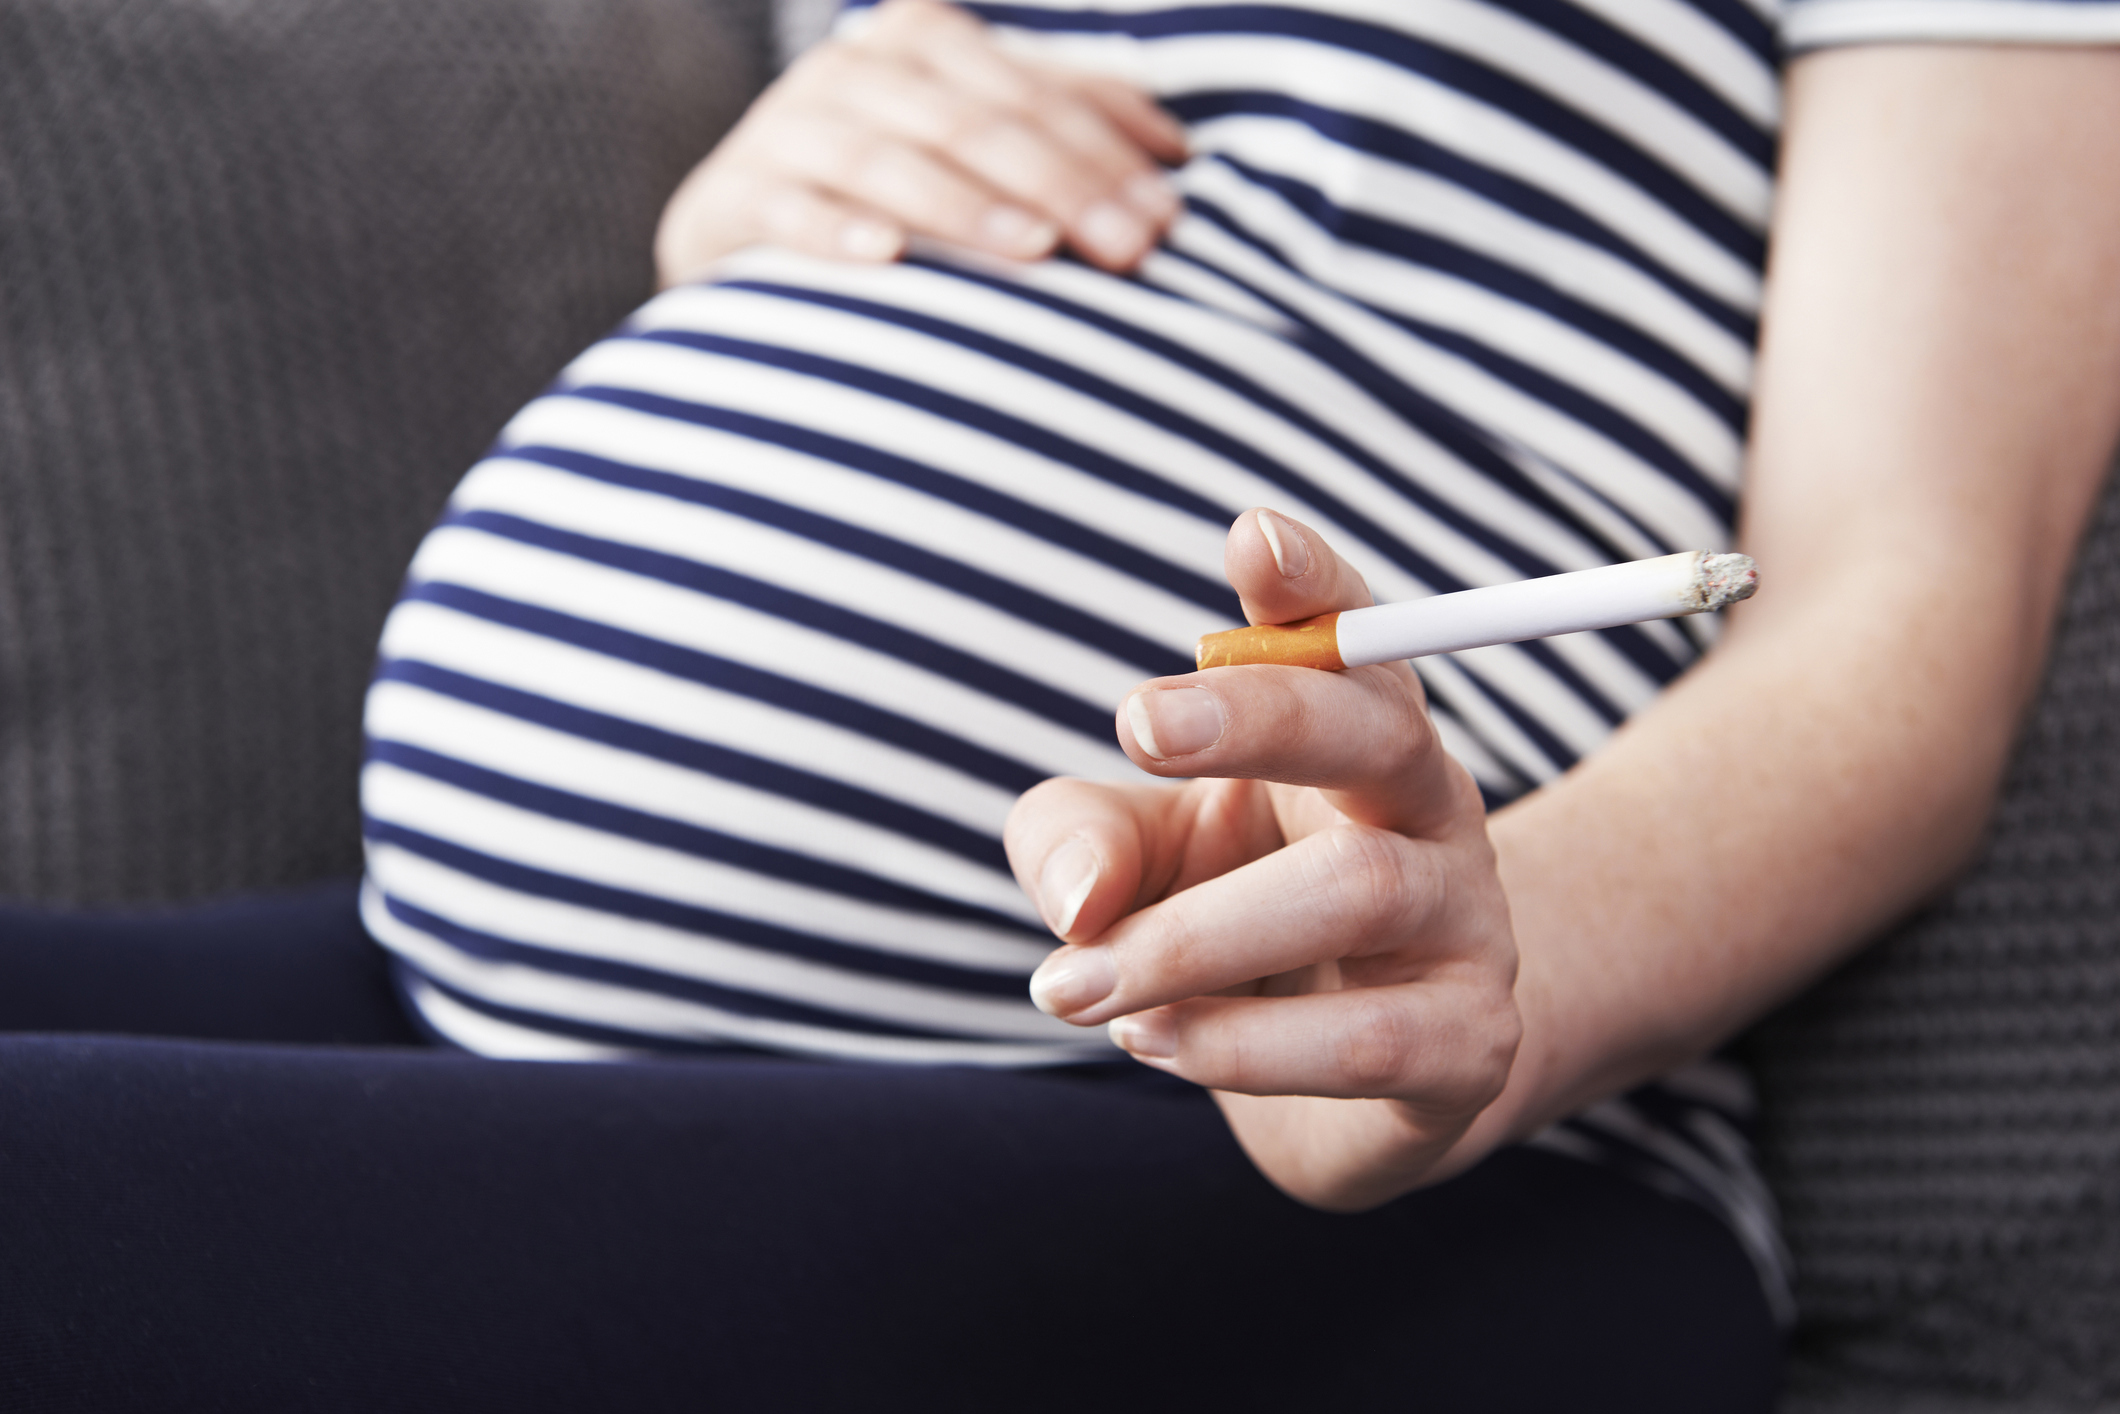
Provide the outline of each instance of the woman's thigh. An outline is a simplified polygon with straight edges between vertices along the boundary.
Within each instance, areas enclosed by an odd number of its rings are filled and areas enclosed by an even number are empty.
[[[50,1037],[0,1038],[0,1253],[0,1387],[10,1408],[1060,1409],[1107,1401],[1224,1408],[1747,1410],[1768,1407],[1778,1343],[1747,1261],[1707,1215],[1557,1154],[1507,1151],[1469,1175],[1358,1218],[1320,1215],[1291,1204],[1259,1180],[1202,1094],[1160,1077],[1113,1069],[1095,1077],[735,1061],[585,1067],[494,1063],[455,1055]]]
[[[76,910],[0,904],[0,1032],[90,1032],[221,1040],[356,1045],[417,1044],[422,1038],[401,1007],[390,980],[388,960],[362,927],[357,906],[358,881],[346,878],[274,892],[177,906]]]

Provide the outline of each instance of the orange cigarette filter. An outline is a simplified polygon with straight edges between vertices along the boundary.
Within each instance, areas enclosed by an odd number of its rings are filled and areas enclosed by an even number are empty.
[[[1256,625],[1204,635],[1198,641],[1195,654],[1198,669],[1241,664],[1273,664],[1337,671],[1346,667],[1339,650],[1337,629],[1338,611],[1284,625]]]

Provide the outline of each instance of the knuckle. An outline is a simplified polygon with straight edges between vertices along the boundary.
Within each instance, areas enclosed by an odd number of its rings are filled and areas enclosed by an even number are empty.
[[[779,87],[782,92],[837,88],[866,66],[867,54],[856,45],[843,39],[828,39],[798,59]]]
[[[1486,1057],[1486,1069],[1493,1078],[1493,1094],[1498,1094],[1511,1068],[1523,1037],[1523,1023],[1521,1014],[1514,1003],[1513,994],[1504,994],[1490,1011],[1486,1033],[1489,1039]]]
[[[1433,761],[1437,748],[1434,730],[1419,701],[1402,692],[1394,693],[1395,720],[1391,733],[1391,765],[1397,772],[1409,774],[1424,769]]]
[[[822,202],[806,188],[790,184],[761,187],[754,196],[752,204],[760,228],[767,234],[778,238],[801,239],[823,222]]]
[[[883,138],[864,138],[847,148],[846,161],[847,182],[856,190],[871,193],[883,201],[938,202],[947,194],[937,191],[934,171],[924,154],[898,140]]]
[[[1385,670],[1362,678],[1366,696],[1376,715],[1383,759],[1379,764],[1385,769],[1400,774],[1418,769],[1433,759],[1439,744],[1416,678],[1410,671],[1401,672],[1387,666]]]
[[[1156,938],[1160,969],[1167,974],[1188,975],[1194,970],[1196,963],[1209,955],[1208,942],[1194,921],[1181,910],[1170,910],[1165,913],[1163,923]]]
[[[1048,99],[1040,105],[1038,116],[1043,125],[1061,142],[1078,151],[1109,161],[1120,155],[1120,146],[1101,112],[1089,104],[1069,96]]]
[[[1331,739],[1335,718],[1318,697],[1319,685],[1309,679],[1321,675],[1303,671],[1300,675],[1273,665],[1246,666],[1211,670],[1244,675],[1232,681],[1231,690],[1237,694],[1232,709],[1232,720],[1241,726],[1250,750],[1270,760],[1286,760],[1292,773],[1273,777],[1295,784],[1320,784],[1305,773],[1302,761],[1316,742]]]
[[[1356,1095],[1389,1095],[1399,1090],[1410,1072],[1420,1045],[1419,1028],[1408,1010],[1382,995],[1361,996],[1343,1033],[1338,1038],[1336,1064],[1349,1093]]]
[[[968,125],[957,141],[963,158],[979,169],[1013,173],[1018,183],[1041,180],[1052,161],[1048,143],[1016,115],[1004,108],[994,107],[986,110],[987,120]]]
[[[1122,978],[1132,981],[1131,993],[1142,994],[1196,988],[1202,965],[1211,965],[1214,958],[1207,939],[1182,909],[1158,910],[1152,927],[1118,944],[1127,956],[1120,969]]]
[[[1495,1100],[1505,1086],[1523,1035],[1523,1023],[1510,988],[1499,984],[1467,991],[1456,1000],[1447,1029],[1439,1031],[1437,1072],[1430,1090],[1433,1102],[1462,1113],[1476,1112]]]
[[[1281,674],[1270,681],[1274,690],[1266,700],[1262,723],[1268,734],[1268,740],[1309,744],[1332,729],[1332,716],[1316,689],[1321,686],[1306,675]]]
[[[954,36],[946,54],[939,57],[940,66],[955,73],[960,81],[1005,105],[1028,111],[1040,103],[1046,85],[1041,81],[1037,66],[1017,58],[996,41],[982,23],[967,16],[970,26]]]
[[[877,28],[903,33],[934,25],[938,20],[940,7],[929,0],[885,0],[875,8],[875,24]]]
[[[820,153],[820,163],[828,180],[854,192],[873,191],[902,181],[904,153],[894,144],[864,135],[854,137]]]
[[[1014,123],[1014,115],[985,99],[950,90],[937,99],[937,126],[939,144],[953,151],[975,148],[982,139],[991,140],[992,135]]]
[[[831,113],[807,104],[792,104],[753,130],[744,146],[731,155],[745,165],[763,171],[834,180],[842,179],[872,148],[874,139]]]
[[[1454,1080],[1445,1094],[1452,1107],[1467,1112],[1481,1110],[1498,1097],[1507,1082],[1522,1035],[1522,1021],[1513,1003],[1505,998],[1482,1008],[1467,1023],[1468,1034],[1458,1048],[1458,1063],[1454,1068]]]
[[[877,8],[875,22],[870,31],[879,44],[910,54],[930,53],[942,46],[985,43],[985,25],[974,16],[953,6],[932,0],[887,0]]]
[[[984,27],[971,14],[941,0],[897,0],[908,13],[909,21],[927,30],[960,34],[977,32]]]
[[[842,96],[893,72],[898,67],[892,55],[880,53],[861,40],[836,37],[824,40],[798,58],[765,95],[784,103],[798,102],[804,105],[829,105],[839,102]]]
[[[1425,911],[1433,882],[1404,838],[1384,829],[1346,823],[1328,832],[1325,887],[1334,898],[1335,911],[1367,932],[1381,932],[1394,937],[1409,916]]]
[[[1042,125],[1023,120],[1004,108],[992,109],[993,120],[968,131],[954,150],[960,161],[1002,187],[1064,215],[1077,212],[1095,200],[1101,189],[1080,160],[1063,146]]]
[[[1095,173],[1073,160],[1056,155],[1044,184],[1050,206],[1070,221],[1080,220],[1107,195],[1107,184]]]

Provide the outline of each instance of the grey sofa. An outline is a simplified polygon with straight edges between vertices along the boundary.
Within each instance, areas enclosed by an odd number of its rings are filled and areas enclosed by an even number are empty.
[[[1749,1039],[1764,1098],[1764,1150],[1796,1260],[1802,1320],[1791,1370],[1791,1410],[2120,1409],[2120,479],[2110,482],[2075,567],[2045,684],[2021,734],[1986,844],[1974,864],[1936,901]]]
[[[136,906],[295,884],[357,870],[358,711],[373,644],[404,563],[450,487],[514,407],[650,290],[649,239],[662,199],[770,72],[772,15],[753,0],[0,0],[0,900]],[[1800,1410],[2113,1407],[2120,1402],[2120,496],[2112,496],[2079,566],[2051,679],[2023,739],[1988,849],[1949,895],[1749,1040],[1767,1101],[1766,1155],[1786,1208],[1804,1309],[1789,1398]]]
[[[771,61],[765,0],[6,0],[0,4],[0,896],[85,904],[180,900],[358,871],[354,785],[361,699],[378,630],[411,551],[454,483],[512,410],[652,290],[649,238],[664,198],[764,81]]]

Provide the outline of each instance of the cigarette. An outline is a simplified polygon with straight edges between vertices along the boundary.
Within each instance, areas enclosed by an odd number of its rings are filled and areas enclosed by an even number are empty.
[[[1242,664],[1275,664],[1336,670],[1707,612],[1751,597],[1759,583],[1754,561],[1745,555],[1691,551],[1583,571],[1328,614],[1285,625],[1261,625],[1204,635],[1195,654],[1199,669]]]

